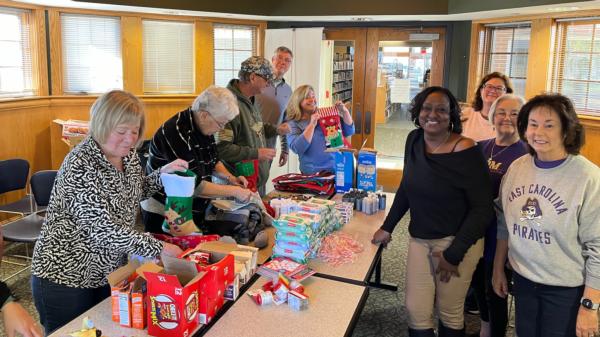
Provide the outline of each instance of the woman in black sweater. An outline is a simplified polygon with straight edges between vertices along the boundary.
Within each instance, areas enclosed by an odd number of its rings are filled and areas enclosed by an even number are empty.
[[[373,243],[386,245],[391,239],[391,233],[399,221],[409,209],[411,217],[409,228],[410,234],[406,278],[406,305],[409,315],[409,336],[435,336],[433,316],[435,305],[440,322],[437,336],[464,336],[464,323],[463,308],[465,296],[471,280],[471,276],[483,251],[482,237],[493,213],[491,184],[486,162],[474,141],[461,135],[460,109],[457,101],[450,91],[441,87],[429,87],[418,94],[413,100],[410,111],[411,117],[417,128],[408,135],[406,143],[403,177],[389,214],[381,227],[373,236]]]

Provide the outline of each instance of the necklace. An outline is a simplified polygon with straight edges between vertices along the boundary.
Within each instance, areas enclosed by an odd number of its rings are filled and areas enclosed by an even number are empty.
[[[494,154],[495,142],[495,140],[494,140],[491,151],[490,156],[488,160],[488,162],[490,162],[492,161],[494,156],[498,156],[499,155],[512,146],[517,143],[518,143],[518,141],[505,147],[505,148],[499,151],[498,153]]]
[[[449,137],[451,133],[452,132],[448,132],[445,139],[444,140],[444,141],[439,144],[433,149],[431,153],[433,154],[437,152],[437,151],[442,145],[446,143],[449,138]]]

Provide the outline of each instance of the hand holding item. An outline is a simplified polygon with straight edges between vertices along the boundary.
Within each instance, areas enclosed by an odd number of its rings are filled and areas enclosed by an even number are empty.
[[[259,148],[258,151],[258,159],[261,160],[271,160],[275,157],[276,153],[276,151],[275,149],[267,148]]]
[[[453,265],[446,260],[445,259],[442,252],[438,251],[432,253],[431,256],[439,259],[438,264],[436,271],[436,274],[440,274],[440,280],[443,282],[449,282],[451,277],[454,276],[459,277],[458,266]]]
[[[310,117],[310,120],[309,125],[313,126],[313,127],[317,125],[320,118],[321,118],[321,114],[317,111],[313,113]]]
[[[249,189],[245,189],[240,187],[237,187],[235,191],[233,196],[237,199],[236,200],[240,202],[245,203],[249,202],[251,198],[253,193]]]
[[[342,101],[339,100],[335,102],[335,105],[338,110],[339,113],[346,124],[351,124],[352,122],[352,118],[350,113],[346,106]]]
[[[290,133],[291,130],[287,122],[285,122],[281,124],[277,127],[277,133],[280,135],[285,135],[289,133]]]
[[[184,160],[180,159],[177,159],[171,162],[172,163],[167,164],[160,168],[160,173],[165,173],[182,172],[187,170],[188,168],[188,162]]]
[[[248,182],[246,178],[246,177],[239,175],[241,176],[231,176],[228,178],[228,182],[233,185],[235,186],[239,186],[245,188],[249,187],[248,186]]]
[[[163,249],[161,253],[166,255],[174,257],[178,257],[183,251],[177,246],[176,245],[165,242],[163,242]]]
[[[7,302],[2,308],[6,334],[10,337],[14,337],[16,332],[17,332],[25,337],[42,337],[43,335],[40,327],[23,307],[18,302]]]
[[[279,167],[284,167],[282,166],[286,165],[288,158],[288,153],[282,151],[280,155],[279,162]]]
[[[386,247],[389,242],[390,242],[392,238],[390,233],[382,229],[378,229],[374,234],[372,240],[371,239],[372,244],[380,244],[384,247]]]

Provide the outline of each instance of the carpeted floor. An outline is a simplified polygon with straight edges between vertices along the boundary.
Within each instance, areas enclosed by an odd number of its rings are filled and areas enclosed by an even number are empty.
[[[404,294],[403,289],[407,247],[407,220],[406,216],[397,227],[393,235],[392,244],[384,251],[382,273],[384,281],[398,284],[400,291],[394,292],[377,289],[371,289],[370,294],[363,311],[355,328],[353,336],[358,337],[366,337],[375,336],[380,337],[389,336],[400,337],[407,336],[407,328],[406,311],[404,307]],[[20,303],[37,319],[37,313],[32,301],[30,282],[30,271],[25,271],[7,282],[13,291],[20,299]],[[0,267],[0,278],[4,279],[15,271],[15,266],[7,263],[16,259],[6,256]],[[466,315],[467,333],[474,333],[478,330],[479,317],[471,315]],[[8,244],[6,248],[6,254],[25,253],[23,245]],[[0,319],[0,336],[4,336],[4,324]],[[506,336],[512,337],[512,328]]]
[[[387,282],[397,284],[399,290],[395,292],[371,288],[367,302],[354,331],[353,337],[382,337],[386,336],[401,337],[408,336],[407,315],[404,305],[404,289],[408,235],[408,217],[404,217],[395,229],[391,243],[383,254],[382,279]],[[479,316],[465,314],[465,320],[467,328],[467,336],[475,334],[479,337]],[[509,327],[507,337],[513,337],[513,329]]]

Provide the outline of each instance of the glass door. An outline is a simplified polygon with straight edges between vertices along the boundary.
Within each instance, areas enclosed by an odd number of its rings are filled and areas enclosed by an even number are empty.
[[[443,84],[443,74],[445,34],[444,28],[429,28],[425,29],[407,28],[369,28],[367,34],[367,45],[364,106],[365,116],[363,131],[363,138],[367,139],[366,145],[378,150],[378,183],[388,190],[395,190],[401,178],[407,134],[416,128],[410,118],[410,102],[424,87]]]
[[[375,116],[374,145],[382,154],[379,166],[383,168],[395,168],[399,166],[404,155],[404,146],[397,146],[403,143],[407,136],[415,127],[410,117],[409,107],[412,99],[427,85],[431,67],[432,49],[432,43],[424,41],[420,42],[398,41],[380,41],[378,52],[377,81]]]

